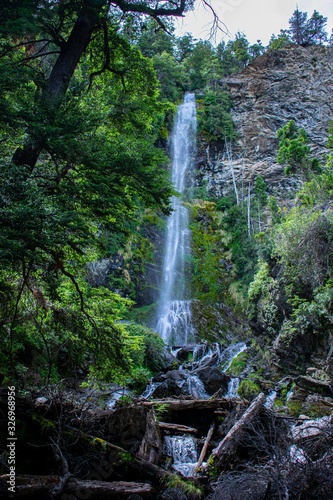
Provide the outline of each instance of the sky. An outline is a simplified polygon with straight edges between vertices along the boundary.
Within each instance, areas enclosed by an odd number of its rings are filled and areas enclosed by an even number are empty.
[[[315,10],[329,19],[326,29],[330,36],[333,25],[333,0],[220,0],[210,0],[211,4],[221,20],[226,25],[225,30],[229,32],[228,35],[222,33],[218,33],[216,40],[210,40],[214,43],[218,43],[223,39],[227,41],[234,38],[235,34],[239,31],[244,33],[251,44],[255,44],[259,38],[262,41],[263,45],[267,45],[273,33],[277,35],[281,29],[287,29],[289,26],[288,20],[292,16],[297,4],[299,10],[303,12],[308,12],[309,18]],[[196,39],[209,39],[210,25],[212,19],[212,15],[209,9],[203,7],[201,0],[196,0],[196,7],[195,11],[188,13],[184,19],[177,22],[177,26],[176,35],[181,36],[189,31]]]

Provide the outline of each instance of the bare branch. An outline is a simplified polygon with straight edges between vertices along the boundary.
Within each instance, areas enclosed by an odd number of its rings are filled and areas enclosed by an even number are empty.
[[[229,34],[229,30],[224,22],[221,21],[211,4],[211,0],[201,0],[206,10],[208,10],[212,13],[213,17],[213,20],[211,24],[210,33],[210,38],[214,38],[216,35],[217,31],[220,31],[225,34]]]

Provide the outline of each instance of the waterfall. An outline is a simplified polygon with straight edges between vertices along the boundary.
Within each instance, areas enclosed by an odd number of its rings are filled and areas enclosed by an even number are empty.
[[[186,289],[186,262],[190,252],[190,237],[188,212],[181,199],[182,195],[186,194],[186,190],[192,185],[192,167],[195,150],[196,134],[196,110],[194,94],[187,93],[183,103],[178,108],[171,140],[172,182],[180,197],[174,196],[172,200],[172,213],[169,217],[167,225],[161,283],[160,302],[156,329],[167,345],[182,345],[194,340],[194,329],[191,319],[191,302]]]
[[[165,436],[163,444],[163,453],[173,459],[173,469],[180,473],[186,477],[191,477],[195,475],[195,468],[198,460],[197,441],[193,436]]]

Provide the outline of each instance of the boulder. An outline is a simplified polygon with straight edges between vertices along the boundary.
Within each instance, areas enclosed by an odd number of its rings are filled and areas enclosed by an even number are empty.
[[[171,396],[180,396],[183,392],[183,388],[186,383],[189,373],[185,370],[171,370],[166,373],[154,378],[153,381],[156,382],[161,382],[154,390],[151,395],[151,397],[156,398],[165,398]]]
[[[332,386],[328,383],[324,381],[312,378],[313,377],[307,376],[299,376],[295,379],[295,383],[300,387],[307,390],[307,391],[311,391],[323,395],[327,396],[331,396],[333,395]]]
[[[196,374],[202,382],[206,391],[210,394],[213,394],[221,389],[224,392],[226,392],[228,388],[228,384],[230,380],[230,377],[216,368],[209,366],[195,371]]]

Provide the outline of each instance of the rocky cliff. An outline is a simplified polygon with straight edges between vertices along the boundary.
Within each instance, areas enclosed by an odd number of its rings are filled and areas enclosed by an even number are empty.
[[[325,157],[329,122],[333,117],[333,47],[314,46],[305,48],[298,46],[292,46],[277,51],[269,50],[263,55],[257,58],[240,73],[224,79],[220,83],[230,91],[233,103],[232,116],[237,128],[238,138],[232,149],[232,158],[226,154],[224,145],[216,146],[207,146],[203,148],[199,164],[198,182],[205,182],[210,193],[219,197],[224,195],[230,190],[232,175],[230,165],[232,160],[235,176],[239,189],[255,179],[259,174],[265,179],[272,194],[277,195],[282,191],[294,191],[301,182],[301,178],[285,176],[283,167],[275,161],[277,149],[277,130],[293,119],[298,127],[303,127],[307,132],[312,156]]]

